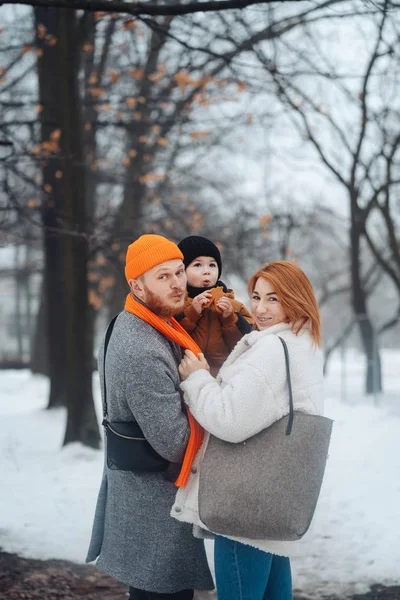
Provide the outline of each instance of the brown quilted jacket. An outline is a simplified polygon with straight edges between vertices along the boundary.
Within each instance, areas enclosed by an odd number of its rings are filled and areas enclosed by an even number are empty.
[[[178,319],[180,323],[196,342],[199,346],[204,354],[210,366],[212,376],[216,376],[221,366],[236,344],[244,335],[252,330],[253,320],[250,313],[245,306],[234,298],[234,292],[228,289],[224,294],[230,301],[234,309],[234,313],[230,319],[223,319],[220,313],[217,311],[214,303],[200,314],[192,307],[193,298],[188,298],[185,305],[183,313]]]

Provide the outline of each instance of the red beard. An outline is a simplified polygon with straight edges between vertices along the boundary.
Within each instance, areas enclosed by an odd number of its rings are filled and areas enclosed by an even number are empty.
[[[180,303],[176,305],[176,299],[170,299],[171,304],[168,304],[168,298],[165,299],[155,294],[144,284],[144,290],[146,295],[144,301],[148,308],[153,312],[163,318],[169,318],[180,313],[183,309],[185,304],[186,294],[183,295]]]

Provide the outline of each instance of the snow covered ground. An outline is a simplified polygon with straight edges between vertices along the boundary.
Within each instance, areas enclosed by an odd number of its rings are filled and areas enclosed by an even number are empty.
[[[364,398],[362,393],[363,361],[359,354],[348,352],[346,370],[346,403],[339,401],[344,397],[339,356],[333,357],[326,383],[326,414],[335,420],[330,456],[323,488],[315,519],[309,537],[298,543],[296,555],[292,562],[295,588],[319,598],[324,594],[343,594],[365,591],[371,583],[400,584],[400,352],[386,351],[383,355],[385,394],[378,398],[379,408],[375,407],[373,399]],[[94,451],[75,444],[61,449],[65,423],[65,410],[44,411],[49,383],[45,378],[31,375],[28,371],[0,371],[0,462],[3,485],[0,496],[0,545],[4,550],[35,558],[60,558],[83,562],[89,538],[94,508],[103,465],[102,451]],[[95,376],[96,401],[99,405],[98,382]]]

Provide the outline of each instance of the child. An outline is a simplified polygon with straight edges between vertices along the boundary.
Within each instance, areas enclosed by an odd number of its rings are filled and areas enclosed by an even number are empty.
[[[199,236],[190,236],[183,239],[178,245],[184,256],[184,264],[186,269],[188,298],[183,313],[176,317],[180,323],[196,342],[202,350],[210,366],[211,374],[215,376],[232,349],[241,338],[252,330],[253,320],[249,312],[242,303],[234,299],[234,292],[228,289],[223,282],[219,280],[222,269],[221,256],[219,250],[215,244],[206,238]]]

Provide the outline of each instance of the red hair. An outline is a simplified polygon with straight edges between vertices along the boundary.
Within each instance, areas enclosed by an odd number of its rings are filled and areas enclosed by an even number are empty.
[[[253,293],[257,282],[259,278],[263,278],[272,284],[287,315],[289,320],[293,325],[293,331],[297,336],[307,323],[310,326],[313,339],[316,345],[320,346],[322,342],[320,313],[312,284],[302,269],[295,263],[288,261],[275,261],[262,266],[250,279],[248,285],[249,296]]]

